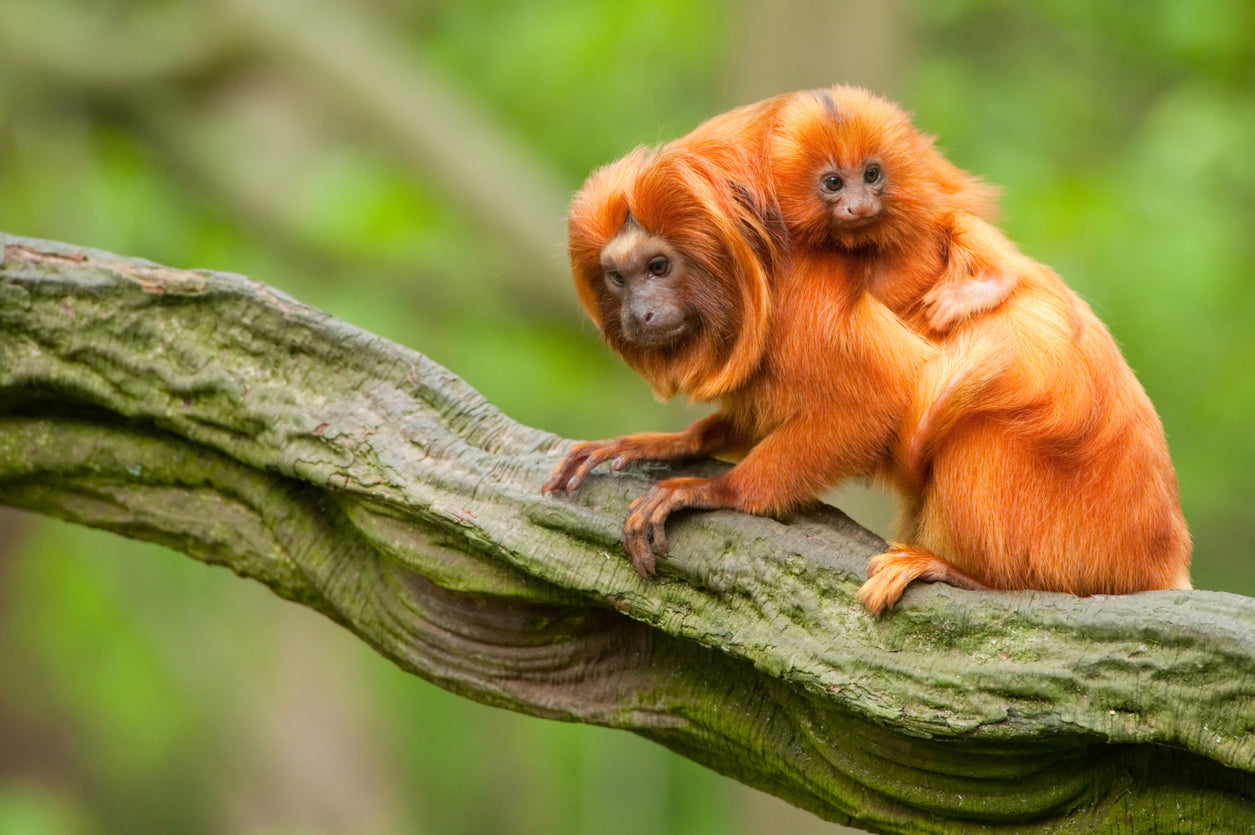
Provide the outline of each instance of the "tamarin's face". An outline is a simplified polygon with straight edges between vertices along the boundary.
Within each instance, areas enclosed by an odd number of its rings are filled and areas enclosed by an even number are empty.
[[[780,112],[771,143],[771,163],[782,213],[791,235],[804,246],[838,245],[845,247],[882,246],[900,238],[904,224],[917,215],[920,202],[930,200],[934,190],[930,141],[915,131],[904,113],[892,104],[856,88],[838,87],[795,94]]]
[[[736,146],[711,142],[698,147],[666,146],[655,151],[640,149],[593,173],[573,200],[568,219],[569,243],[573,273],[582,304],[608,344],[664,398],[681,392],[696,400],[708,400],[730,391],[757,368],[765,343],[770,312],[769,265],[778,255],[774,234],[764,223],[752,192],[732,180],[751,165]]]
[[[623,340],[645,349],[664,350],[678,345],[696,333],[700,318],[686,301],[687,265],[681,253],[664,238],[646,232],[630,215],[619,233],[602,248],[600,258],[604,287],[602,293],[602,316],[605,323],[616,322]]]
[[[826,207],[833,226],[854,230],[875,223],[882,210],[886,177],[883,165],[873,157],[851,165],[840,165],[832,161],[821,167],[817,173],[815,186],[817,195]]]

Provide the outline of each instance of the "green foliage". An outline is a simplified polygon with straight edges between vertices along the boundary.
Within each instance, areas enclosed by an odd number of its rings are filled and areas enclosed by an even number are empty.
[[[52,778],[0,788],[0,832],[322,831],[329,819],[342,831],[449,832],[749,832],[758,818],[768,832],[781,818],[696,766],[624,734],[526,721],[459,700],[387,667],[339,631],[224,574],[157,550],[31,519],[0,577],[0,727],[16,721],[41,742]],[[1055,267],[1111,327],[1165,421],[1196,543],[1195,582],[1203,587],[1255,594],[1248,506],[1255,501],[1255,328],[1255,156],[1255,10],[1244,0],[1154,1],[1133,7],[1062,0],[1028,5],[984,0],[903,3],[914,41],[899,97],[956,161],[1004,187],[1004,226],[1029,254]],[[110,90],[54,71],[57,40],[46,27],[24,26],[15,5],[0,14],[0,229],[147,256],[159,262],[246,272],[359,325],[415,347],[454,370],[519,421],[578,438],[676,426],[694,417],[681,406],[664,406],[576,320],[576,304],[520,314],[528,288],[501,291],[515,257],[397,154],[374,124],[346,124],[320,94],[319,82],[263,43],[238,46],[214,62],[146,84]],[[637,144],[669,139],[730,104],[724,80],[738,60],[727,6],[704,0],[587,3],[567,0],[408,4],[380,1],[358,7],[497,120],[498,127],[550,167],[572,191],[589,170]],[[196,134],[214,160],[207,166],[161,126],[171,93],[223,130]],[[116,19],[175,4],[63,2],[85,31],[119,40]],[[308,749],[281,735],[283,727],[311,746],[321,738],[332,749],[302,756],[313,761],[344,761],[365,774],[338,795],[312,770],[292,766]],[[838,37],[819,33],[804,49],[832,50],[834,82],[842,72]],[[305,669],[277,663],[293,650],[316,656]],[[550,279],[570,295],[557,248]],[[27,67],[31,38],[48,64]],[[503,181],[499,200],[528,203]],[[281,673],[315,694],[285,692]],[[326,816],[301,816],[302,800]]]
[[[518,1],[448,5],[431,21],[430,45],[444,65],[489,100],[502,103],[505,114],[537,147],[551,153],[576,184],[594,167],[615,158],[634,145],[655,143],[682,133],[709,115],[719,76],[726,25],[723,5],[706,0],[587,3],[574,0],[534,3]]]

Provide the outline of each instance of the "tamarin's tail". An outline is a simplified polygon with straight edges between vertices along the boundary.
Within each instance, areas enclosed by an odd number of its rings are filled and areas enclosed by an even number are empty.
[[[1011,404],[1003,403],[1008,386],[997,384],[1011,374],[1016,352],[990,338],[975,337],[962,346],[962,350],[949,350],[925,367],[924,378],[917,390],[913,413],[919,416],[905,425],[907,433],[903,469],[908,479],[916,485],[922,482],[939,443],[959,422],[975,413],[998,409]]]
[[[942,440],[959,422],[976,414],[1015,414],[1015,431],[1047,434],[1060,431],[1057,423],[1060,413],[1074,417],[1084,410],[1064,408],[1074,398],[1084,398],[1094,382],[1082,355],[1074,354],[1087,328],[1082,304],[1052,273],[1022,275],[1017,293],[1029,293],[1031,304],[1019,303],[1013,311],[996,311],[982,318],[979,326],[949,338],[941,355],[925,366],[910,414],[916,417],[904,424],[902,472],[916,484],[920,484]]]

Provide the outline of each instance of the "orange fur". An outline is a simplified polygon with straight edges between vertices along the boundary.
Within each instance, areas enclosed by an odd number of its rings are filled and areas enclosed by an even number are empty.
[[[684,151],[652,156],[642,148],[593,173],[573,201],[569,215],[569,248],[580,301],[611,347],[650,383],[658,397],[669,398],[680,391],[696,400],[709,400],[737,386],[751,372],[764,347],[770,315],[769,268],[774,255],[772,239],[751,208],[739,203],[723,184],[715,156],[736,153],[732,147],[704,148],[705,154]],[[673,244],[688,255],[694,271],[702,276],[700,294],[693,294],[706,326],[700,339],[692,341],[679,356],[640,349],[625,341],[607,312],[610,301],[600,291],[603,275],[600,259],[603,248],[618,235],[629,215],[649,232],[665,231]],[[752,239],[741,230],[760,229]]]
[[[1153,408],[1101,321],[1045,267],[1033,265],[1018,276],[1021,287],[1003,306],[978,318],[944,345],[941,358],[925,367],[903,430],[904,463],[919,485],[918,499],[899,533],[908,542],[991,588],[1063,591],[1079,595],[1129,593],[1148,589],[1189,588],[1190,539],[1179,506],[1177,484],[1162,428]],[[868,581],[868,594],[879,584],[878,575]]]
[[[807,251],[843,250],[853,256],[873,292],[939,345],[942,354],[923,368],[899,438],[898,475],[907,495],[897,533],[908,544],[877,559],[861,596],[873,612],[892,606],[912,577],[950,581],[957,576],[990,588],[1057,590],[1082,595],[1187,587],[1190,545],[1163,431],[1153,408],[1101,322],[1052,272],[1024,256],[980,215],[986,213],[984,188],[948,163],[897,107],[854,87],[793,94],[777,114],[769,155],[784,222],[796,245]],[[877,167],[876,214],[854,223],[832,209],[838,203],[819,186],[826,171],[860,172],[870,165]]]

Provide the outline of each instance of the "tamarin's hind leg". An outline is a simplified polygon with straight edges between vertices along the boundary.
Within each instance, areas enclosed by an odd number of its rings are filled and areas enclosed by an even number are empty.
[[[935,555],[908,545],[893,543],[888,552],[872,558],[869,563],[869,578],[858,591],[859,598],[873,616],[878,616],[896,604],[909,584],[917,580],[927,582],[943,582],[956,587],[971,590],[984,590],[988,587],[964,573]]]

